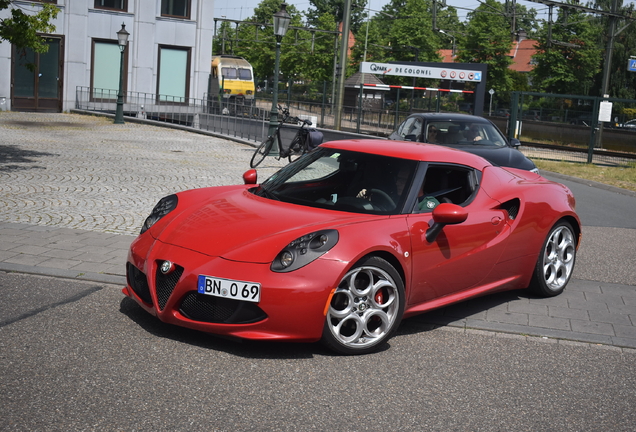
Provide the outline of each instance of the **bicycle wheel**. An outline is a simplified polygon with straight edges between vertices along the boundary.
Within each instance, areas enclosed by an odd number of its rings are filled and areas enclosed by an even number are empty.
[[[270,135],[265,141],[263,141],[255,151],[251,159],[250,164],[251,168],[256,168],[264,159],[270,152],[273,146],[274,141],[275,137]]]
[[[289,147],[288,154],[288,159],[290,163],[298,159],[307,152],[306,146],[305,146],[302,138],[299,132],[294,138],[291,143]]]

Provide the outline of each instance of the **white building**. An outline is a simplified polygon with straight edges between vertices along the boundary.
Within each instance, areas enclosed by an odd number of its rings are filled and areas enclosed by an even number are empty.
[[[17,50],[6,41],[0,42],[0,110],[61,112],[75,108],[76,88],[85,87],[85,98],[106,101],[112,100],[119,87],[121,53],[117,44],[117,33],[125,23],[125,29],[130,33],[128,45],[124,53],[124,91],[162,95],[156,101],[184,102],[189,98],[202,98],[207,89],[210,71],[213,31],[213,0],[42,0],[56,5],[61,10],[53,23],[56,27],[56,33],[45,36],[49,45],[49,52],[39,55],[29,50]],[[12,4],[26,12],[39,10],[42,2],[15,0]],[[10,17],[10,8],[0,12],[0,18]],[[36,71],[31,71],[25,67],[26,63],[36,64]]]

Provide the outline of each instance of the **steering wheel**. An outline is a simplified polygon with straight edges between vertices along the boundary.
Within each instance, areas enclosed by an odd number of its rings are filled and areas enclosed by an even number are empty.
[[[385,192],[381,190],[377,189],[370,189],[369,193],[371,198],[370,199],[372,204],[377,207],[381,210],[388,211],[395,209],[396,205],[390,196]]]

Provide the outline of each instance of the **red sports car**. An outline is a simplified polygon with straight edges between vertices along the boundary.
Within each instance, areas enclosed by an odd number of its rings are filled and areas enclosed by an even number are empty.
[[[561,293],[571,277],[582,227],[575,211],[575,200],[569,189],[529,171],[493,166],[479,156],[440,146],[409,142],[387,142],[379,140],[328,141],[258,185],[255,169],[244,173],[244,185],[216,187],[185,191],[161,199],[144,224],[140,236],[132,243],[127,264],[127,286],[122,290],[148,312],[169,323],[216,334],[242,338],[296,341],[322,341],[330,348],[345,355],[374,352],[390,338],[403,318],[488,293],[529,287],[544,297]]]

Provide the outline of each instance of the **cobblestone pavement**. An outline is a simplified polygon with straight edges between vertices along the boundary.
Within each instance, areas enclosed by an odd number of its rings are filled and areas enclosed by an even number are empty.
[[[49,114],[2,112],[0,116],[0,126],[2,133],[0,140],[0,220],[21,223],[72,228],[123,234],[136,234],[155,203],[163,196],[186,189],[242,183],[241,174],[247,169],[254,148],[221,138],[133,123],[115,125],[107,118],[74,114]],[[280,163],[269,157],[259,169],[259,176],[271,174]]]
[[[125,283],[125,262],[128,248],[152,208],[161,197],[184,189],[241,183],[241,174],[247,169],[254,147],[222,138],[173,129],[134,123],[115,125],[108,118],[70,114],[49,114],[0,112],[0,271],[12,271],[121,284]],[[544,337],[632,349],[636,348],[636,283],[633,269],[606,275],[599,273],[596,263],[600,258],[612,260],[591,247],[581,247],[573,279],[564,294],[550,299],[534,298],[523,292],[508,292],[472,300],[410,319],[438,325]],[[636,231],[588,227],[586,240],[601,249],[616,236],[636,236]],[[268,157],[257,170],[262,180],[285,163]]]

